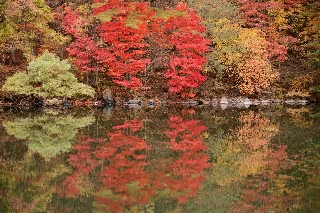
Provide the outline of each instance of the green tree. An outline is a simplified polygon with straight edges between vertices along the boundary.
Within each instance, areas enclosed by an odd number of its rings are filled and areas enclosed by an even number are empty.
[[[61,60],[55,55],[49,52],[45,52],[34,61],[29,63],[27,71],[17,73],[14,75],[8,78],[3,86],[3,90],[9,92],[14,92],[18,94],[30,95],[33,94],[44,98],[63,97],[71,97],[77,95],[85,95],[93,97],[95,93],[93,89],[89,86],[78,82],[75,76],[70,72],[71,65],[65,60]]]

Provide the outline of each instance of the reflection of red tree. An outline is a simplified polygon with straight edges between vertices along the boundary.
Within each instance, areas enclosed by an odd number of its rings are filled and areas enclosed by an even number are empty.
[[[155,159],[155,165],[151,165],[150,160],[155,156],[148,155],[151,151],[152,147],[148,145],[144,139],[138,136],[138,132],[142,127],[142,122],[134,119],[120,125],[113,127],[113,131],[108,133],[109,141],[102,139],[92,139],[83,137],[79,143],[73,147],[77,154],[71,154],[68,161],[74,169],[73,175],[67,176],[63,183],[63,189],[59,191],[60,196],[63,195],[69,197],[87,194],[95,195],[94,197],[97,203],[95,205],[99,210],[111,212],[119,212],[135,204],[147,204],[150,198],[155,197],[159,191],[166,190],[170,190],[174,197],[179,196],[178,200],[182,203],[195,194],[204,178],[202,171],[209,166],[208,162],[208,157],[202,152],[207,150],[201,134],[207,128],[196,120],[184,121],[179,117],[171,117],[169,121],[169,130],[165,133],[171,140],[162,146],[160,151],[172,153],[169,157]]]
[[[85,189],[91,185],[87,176],[99,165],[99,161],[95,158],[92,146],[92,144],[97,143],[104,143],[105,139],[81,137],[80,139],[81,143],[75,145],[72,149],[76,150],[76,154],[70,154],[68,161],[70,165],[75,169],[72,175],[66,177],[66,178],[63,182],[63,188],[58,188],[58,193],[63,196],[72,197],[76,195],[80,195]]]
[[[188,198],[192,196],[196,193],[200,186],[200,184],[205,178],[202,172],[204,169],[209,167],[208,158],[210,158],[203,153],[206,149],[205,144],[201,135],[201,133],[207,129],[205,126],[200,123],[200,121],[196,120],[183,121],[182,118],[178,117],[172,116],[169,121],[170,130],[166,131],[166,135],[171,139],[169,143],[173,151],[180,154],[177,160],[174,160],[172,164],[168,166],[165,170],[170,176],[166,175],[164,180],[166,185],[171,189],[169,190],[185,192],[178,198],[180,203],[185,202]]]
[[[113,193],[115,193],[117,198],[117,202],[110,198],[99,196],[95,196],[95,198],[99,203],[107,204],[111,211],[119,211],[124,206],[134,203],[146,204],[153,193],[154,195],[153,189],[148,186],[149,178],[148,172],[145,168],[149,163],[146,162],[147,155],[146,151],[152,149],[147,144],[145,140],[133,134],[142,127],[142,122],[136,120],[132,120],[122,125],[114,127],[114,131],[109,133],[108,134],[110,141],[107,145],[96,151],[96,156],[101,159],[107,159],[109,162],[109,166],[103,168],[100,174],[100,179],[104,186],[103,188],[111,189]],[[129,184],[135,184],[138,188],[138,193],[130,193]]]

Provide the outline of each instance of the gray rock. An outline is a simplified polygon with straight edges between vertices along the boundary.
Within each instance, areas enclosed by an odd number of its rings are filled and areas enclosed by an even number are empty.
[[[211,104],[212,106],[216,106],[220,104],[220,100],[215,98],[211,100]]]
[[[147,102],[147,105],[150,106],[154,106],[155,105],[155,101],[153,99],[149,99]]]
[[[272,99],[272,102],[275,103],[281,103],[283,101],[279,99]]]
[[[243,104],[246,105],[251,105],[252,103],[250,99],[246,98],[243,100]]]
[[[210,105],[211,101],[210,103],[210,100],[202,100],[202,103],[205,105]]]
[[[221,104],[220,106],[222,110],[225,110],[228,106],[227,102],[226,104]]]
[[[193,100],[189,100],[188,103],[190,105],[198,105],[199,104],[198,101]]]
[[[142,100],[140,99],[132,99],[128,101],[127,104],[128,105],[142,105]]]
[[[235,102],[237,103],[232,103],[231,106],[233,107],[240,108],[244,107],[244,104],[241,102]]]
[[[128,107],[131,108],[140,108],[143,106],[139,104],[129,104]]]
[[[211,103],[214,104],[218,104],[220,101],[221,100],[215,98],[211,100]]]
[[[272,103],[271,100],[261,100],[261,104],[264,105],[268,105]]]
[[[302,104],[308,104],[309,102],[309,100],[301,99],[302,100],[298,100],[297,103]]]
[[[287,104],[292,105],[293,105],[297,103],[295,100],[291,99],[283,101]]]
[[[253,100],[252,104],[254,105],[258,105],[261,104],[261,101],[257,100]]]
[[[106,104],[111,105],[113,105],[115,103],[111,90],[108,88],[106,88],[102,93],[103,97],[103,101],[104,100]]]
[[[243,103],[243,98],[239,97],[235,98],[232,98],[230,101],[230,102],[235,103]]]
[[[222,97],[220,101],[220,104],[228,104],[229,102],[227,98],[226,97]]]
[[[245,109],[246,108],[248,108],[252,105],[250,104],[244,104]]]
[[[67,107],[72,106],[72,105],[71,101],[68,100],[64,100],[63,103],[64,106]]]

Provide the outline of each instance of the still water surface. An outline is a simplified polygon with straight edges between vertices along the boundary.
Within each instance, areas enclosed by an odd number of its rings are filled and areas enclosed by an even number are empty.
[[[139,212],[143,213],[156,212],[307,212],[319,212],[320,206],[320,108],[313,106],[292,107],[276,106],[263,108],[235,109],[205,108],[181,108],[115,109],[93,110],[84,109],[70,110],[51,110],[17,112],[0,110],[0,212]]]

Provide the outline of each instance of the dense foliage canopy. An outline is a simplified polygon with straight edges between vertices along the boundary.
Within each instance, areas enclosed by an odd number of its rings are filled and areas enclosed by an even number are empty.
[[[4,65],[3,70],[11,70],[10,66],[17,65],[22,66],[47,50],[57,53],[62,58],[69,57],[76,69],[77,78],[93,86],[98,94],[109,86],[119,96],[125,98],[132,96],[157,97],[172,97],[193,98],[196,94],[200,97],[231,93],[251,95],[270,94],[280,97],[285,96],[309,96],[309,88],[316,88],[320,83],[319,76],[319,29],[320,25],[319,14],[319,2],[312,0],[268,0],[264,1],[252,0],[188,0],[184,3],[171,0],[162,1],[88,0],[75,1],[31,0],[25,1],[13,0],[0,2],[0,62]],[[27,86],[22,94],[31,94]]]

